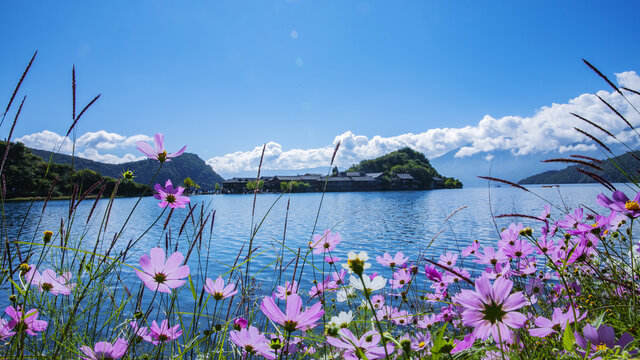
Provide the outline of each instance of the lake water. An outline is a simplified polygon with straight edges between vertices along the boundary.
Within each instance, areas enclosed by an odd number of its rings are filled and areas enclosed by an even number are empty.
[[[557,219],[563,216],[562,210],[584,205],[602,211],[595,203],[595,196],[604,190],[600,185],[564,185],[552,188],[531,187],[532,194],[510,187],[489,187],[407,192],[362,192],[325,194],[318,218],[316,234],[328,228],[340,232],[343,241],[332,254],[346,260],[347,251],[367,250],[372,258],[385,252],[401,251],[415,261],[420,253],[429,258],[436,258],[444,251],[462,249],[474,239],[494,246],[499,237],[497,229],[508,226],[511,221],[528,222],[521,219],[496,219],[495,226],[491,214],[519,213],[537,216],[547,201],[557,206],[551,214]],[[316,193],[286,195],[280,198],[275,194],[261,194],[257,197],[254,224],[264,219],[254,240],[254,246],[262,253],[251,264],[252,276],[266,266],[256,277],[269,289],[277,272],[267,266],[274,261],[281,248],[288,203],[285,244],[294,251],[307,249],[322,196]],[[188,260],[193,274],[199,268],[207,274],[195,274],[214,278],[228,271],[242,245],[247,245],[251,230],[253,195],[204,195],[192,197],[192,205],[204,203],[207,211],[216,210],[215,221],[209,242],[209,224],[205,230],[203,251],[211,254],[208,258],[193,256]],[[43,230],[60,230],[61,219],[67,223],[69,201],[50,201],[40,218],[43,202],[35,202],[29,211],[29,202],[13,202],[5,204],[6,225],[10,240],[39,241]],[[74,222],[70,244],[89,250],[93,248],[100,223],[107,204],[106,200],[100,201],[89,223],[84,225],[94,200],[85,200],[78,208]],[[167,230],[162,230],[167,214],[145,235],[129,253],[126,262],[136,267],[138,259],[151,248],[159,245],[164,247],[169,227],[174,244],[188,209],[176,209],[169,222]],[[115,250],[123,249],[131,238],[136,238],[149,227],[162,212],[153,197],[142,198]],[[121,226],[137,199],[131,198],[115,199],[105,237],[111,239]],[[139,282],[132,270],[125,269],[128,275],[124,282],[132,284]],[[184,253],[188,251],[184,237],[178,240],[178,249]],[[294,253],[285,250],[285,263],[294,258]],[[633,191],[624,184],[618,187],[630,195]],[[465,207],[445,221],[450,214],[464,206]],[[183,291],[180,296],[190,296],[189,291]],[[107,242],[98,245],[104,251]],[[53,243],[59,243],[59,235]],[[193,228],[188,233],[193,237]]]

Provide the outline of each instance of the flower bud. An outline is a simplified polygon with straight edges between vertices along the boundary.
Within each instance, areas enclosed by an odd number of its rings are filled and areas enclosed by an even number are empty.
[[[43,240],[45,244],[49,243],[51,240],[53,233],[52,231],[44,231],[43,236]]]
[[[411,341],[408,339],[404,339],[399,342],[404,353],[410,353],[411,349]]]
[[[248,321],[244,318],[240,317],[240,318],[235,319],[233,323],[233,328],[236,330],[240,330],[246,328],[248,324]]]
[[[282,348],[282,343],[279,338],[272,338],[270,343],[270,347],[275,350]]]
[[[21,273],[21,275],[25,275],[30,269],[31,268],[29,264],[25,263],[21,263],[23,264],[20,264],[19,269]]]

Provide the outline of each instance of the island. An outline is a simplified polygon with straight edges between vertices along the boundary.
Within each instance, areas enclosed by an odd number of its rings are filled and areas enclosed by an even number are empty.
[[[423,190],[453,188],[461,188],[462,184],[458,179],[441,176],[423,154],[407,147],[390,153],[374,159],[364,160],[345,171],[340,172],[336,166],[330,175],[314,174],[309,174],[290,176],[279,175],[271,176],[263,176],[259,178],[236,177],[224,181],[222,189],[224,193],[236,194],[252,192],[257,189],[261,192],[281,192],[285,191],[298,192],[317,192],[378,191],[403,190]]]

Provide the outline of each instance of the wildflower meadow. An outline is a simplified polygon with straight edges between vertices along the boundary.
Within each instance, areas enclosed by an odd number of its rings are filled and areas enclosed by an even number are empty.
[[[277,275],[272,284],[256,284],[256,274],[266,269],[252,265],[265,249],[256,250],[253,239],[261,233],[259,217],[227,272],[213,273],[199,260],[217,257],[216,248],[206,246],[215,232],[215,212],[207,203],[195,203],[180,185],[151,183],[153,193],[143,193],[131,208],[114,208],[119,186],[132,174],[123,174],[111,193],[96,193],[96,187],[76,187],[68,200],[69,212],[57,228],[38,228],[31,234],[9,232],[3,220],[1,295],[7,304],[0,322],[0,358],[9,359],[503,359],[631,359],[640,357],[640,239],[634,230],[640,217],[640,188],[638,184],[618,185],[599,179],[604,188],[596,200],[599,207],[567,209],[551,204],[526,214],[497,214],[513,223],[496,231],[492,246],[484,246],[473,238],[456,251],[448,250],[435,257],[396,251],[373,253],[368,249],[355,248],[336,229],[318,229],[310,222],[308,246],[296,248],[275,242],[282,254],[267,267]],[[153,196],[162,212],[147,229],[130,238],[122,236],[143,196]],[[159,167],[184,153],[186,146],[171,154],[165,149],[163,133],[156,133],[153,145],[139,141],[138,149]],[[153,228],[162,229],[154,247],[142,249],[143,256],[131,255]],[[91,211],[86,219],[77,215],[78,204],[106,202],[105,211]],[[120,227],[109,226],[112,212],[126,212],[130,214]],[[28,216],[43,216],[48,199],[33,206]],[[20,109],[15,110],[13,97],[3,117],[14,111],[18,122]],[[180,229],[166,227],[170,219],[180,219]],[[93,102],[76,115],[74,98],[74,126]],[[528,191],[525,187],[498,179],[488,179]],[[336,256],[336,249],[348,250],[348,257]],[[622,95],[636,90],[614,88]],[[580,159],[595,164],[597,159]]]

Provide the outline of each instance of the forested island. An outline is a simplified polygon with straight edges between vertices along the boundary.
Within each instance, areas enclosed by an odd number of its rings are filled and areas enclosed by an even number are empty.
[[[424,155],[409,148],[404,148],[374,159],[362,161],[345,171],[341,171],[335,166],[330,175],[315,174],[263,176],[259,179],[253,178],[240,178],[236,177],[226,180],[223,184],[223,193],[248,193],[257,190],[261,192],[320,192],[377,191],[400,190],[420,190],[450,188],[461,188],[462,184],[459,180],[442,176],[431,165]]]

